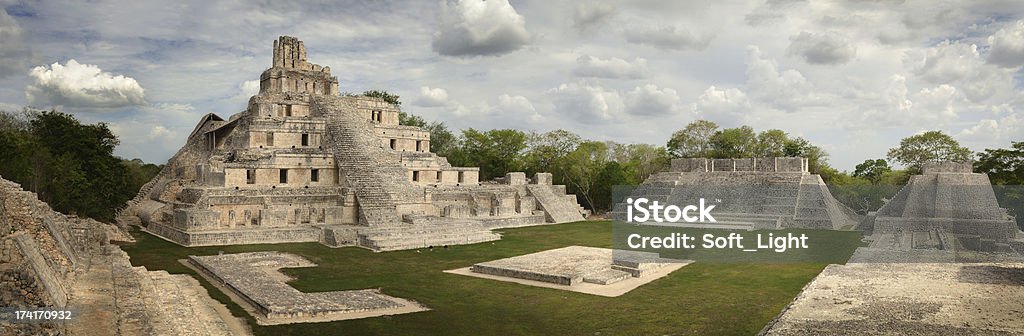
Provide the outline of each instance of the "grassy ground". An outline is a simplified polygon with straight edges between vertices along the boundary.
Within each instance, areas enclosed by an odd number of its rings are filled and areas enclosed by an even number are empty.
[[[380,288],[386,294],[418,301],[433,310],[411,314],[335,322],[260,327],[239,307],[201,278],[197,277],[214,298],[228,305],[236,316],[246,317],[257,335],[517,335],[521,334],[538,335],[751,335],[756,333],[799,293],[800,289],[823,269],[827,262],[801,263],[694,263],[619,297],[611,298],[443,273],[443,270],[465,267],[480,262],[572,245],[610,247],[612,234],[611,222],[580,222],[565,224],[503,230],[506,236],[500,241],[442,249],[377,253],[358,248],[331,249],[315,243],[184,248],[141,232],[135,233],[138,242],[123,248],[130,254],[133,265],[179,273],[194,273],[176,261],[190,255],[276,250],[299,254],[317,263],[319,267],[284,270],[296,279],[291,285],[304,292]],[[816,245],[825,247],[835,263],[843,263],[859,244],[860,232],[824,231],[817,236]]]

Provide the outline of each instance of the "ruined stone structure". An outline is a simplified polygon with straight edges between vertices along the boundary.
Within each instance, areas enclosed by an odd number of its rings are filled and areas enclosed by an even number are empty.
[[[430,132],[417,127],[399,125],[399,108],[376,98],[338,95],[338,80],[327,67],[307,62],[305,45],[294,37],[282,37],[274,43],[273,65],[260,76],[260,92],[249,100],[248,109],[225,119],[211,113],[201,119],[182,149],[171,158],[163,171],[140,191],[122,217],[138,217],[148,231],[185,246],[291,242],[321,242],[330,246],[356,245],[376,250],[391,250],[454,244],[464,244],[500,239],[489,229],[583,220],[582,211],[572,195],[566,195],[564,186],[551,185],[550,174],[539,174],[530,181],[521,173],[511,173],[500,183],[479,181],[479,167],[452,167],[445,158],[430,152]]]
[[[231,293],[238,303],[246,308],[256,319],[259,324],[266,325],[301,322],[318,322],[408,313],[428,310],[415,302],[385,295],[374,289],[306,293],[300,292],[285,282],[292,279],[278,271],[282,268],[312,267],[317,265],[298,255],[272,251],[205,256],[189,256],[188,263],[212,283],[222,285],[222,290]]]
[[[70,322],[33,324],[22,323],[10,324],[0,321],[0,335],[44,335],[48,334],[81,335],[241,335],[250,333],[243,321],[232,317],[225,307],[212,299],[196,280],[186,275],[173,275],[163,271],[149,271],[142,267],[132,267],[126,254],[117,246],[108,243],[112,240],[129,240],[128,236],[114,226],[55,212],[29,192],[23,190],[15,183],[0,178],[0,292],[0,307],[70,309],[77,314]]]
[[[870,247],[858,249],[850,261],[859,262],[956,262],[971,258],[980,258],[984,260],[1000,260],[1024,257],[1024,233],[1020,232],[1013,217],[1009,215],[1006,209],[1000,208],[987,175],[972,172],[972,163],[939,162],[925,164],[922,168],[922,174],[913,176],[899,192],[876,212],[867,216],[858,227],[869,235]],[[963,255],[962,251],[976,251],[985,253],[971,257]]]
[[[701,197],[716,206],[713,213],[717,223],[675,223],[681,226],[689,226],[709,228],[756,229],[799,228],[826,229],[840,229],[854,225],[856,221],[856,214],[833,197],[819,175],[809,173],[807,158],[779,157],[772,158],[716,159],[694,158],[673,159],[669,171],[655,174],[631,191],[629,197],[644,197],[651,201],[679,206],[696,204]],[[624,220],[625,204],[617,204],[616,209],[616,218]]]
[[[621,250],[582,246],[569,246],[518,256],[478,263],[466,268],[446,271],[450,273],[518,283],[535,286],[559,289],[611,297],[619,296],[644,284],[664,276],[691,263],[691,260],[678,260],[661,258],[658,253]]]

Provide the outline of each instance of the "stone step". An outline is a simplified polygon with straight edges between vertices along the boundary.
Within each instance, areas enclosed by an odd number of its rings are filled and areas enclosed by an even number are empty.
[[[602,271],[597,273],[588,275],[583,277],[583,282],[604,285],[616,283],[633,277],[630,273],[613,269]]]

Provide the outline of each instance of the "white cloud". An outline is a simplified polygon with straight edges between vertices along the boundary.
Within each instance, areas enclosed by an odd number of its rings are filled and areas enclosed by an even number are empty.
[[[1015,68],[1024,65],[1024,21],[1019,20],[999,30],[994,34],[988,37],[987,41],[991,48],[989,52],[988,62],[999,65],[999,66]]]
[[[115,75],[102,71],[97,65],[81,64],[73,59],[63,65],[55,63],[48,67],[44,66],[39,66],[32,69],[29,74],[35,81],[24,89],[28,103],[39,105],[53,105],[75,107],[100,108],[114,108],[135,105],[141,105],[145,103],[144,90],[135,79],[121,75]]]
[[[701,50],[706,48],[713,37],[709,34],[698,33],[687,27],[665,26],[660,27],[642,26],[634,26],[626,29],[625,34],[626,41],[630,43],[649,45],[660,49],[671,50]]]
[[[509,4],[508,0],[492,0],[488,1],[470,0],[459,0],[453,4],[446,2],[443,7],[439,30],[434,36],[432,45],[434,51],[442,55],[464,57],[501,55],[517,50],[529,43],[532,37],[525,27],[525,19]]]
[[[576,6],[573,17],[573,27],[582,33],[593,29],[603,24],[613,17],[616,13],[616,8],[610,4],[600,3],[581,3]]]
[[[751,103],[746,94],[742,91],[736,88],[730,88],[720,89],[714,86],[711,86],[706,89],[692,106],[693,112],[700,118],[706,119],[727,124],[733,124],[743,119],[743,116],[751,112]]]
[[[788,49],[787,53],[791,55],[800,55],[807,63],[814,64],[836,65],[848,62],[856,56],[856,49],[850,39],[834,32],[830,32],[819,34],[804,32],[790,38],[791,43]]]
[[[629,61],[614,57],[606,59],[586,55],[578,57],[576,61],[576,66],[573,70],[573,75],[584,77],[593,77],[619,79],[639,79],[649,77],[649,71],[646,59],[639,58]]]
[[[1013,75],[1009,70],[1001,68],[985,63],[980,54],[977,45],[950,41],[943,41],[934,47],[923,50],[916,50],[907,53],[904,62],[913,73],[932,84],[947,84],[952,85],[962,90],[967,98],[974,102],[982,102],[994,96],[1008,94],[1014,90]]]
[[[525,118],[525,121],[532,123],[539,122],[542,118],[530,100],[523,96],[514,96],[507,94],[503,94],[498,97],[497,112],[501,115],[515,119],[520,119]]]
[[[28,46],[25,42],[25,36],[24,31],[8,13],[0,8],[0,47],[0,78],[23,72],[27,63],[30,54]]]
[[[417,106],[426,107],[439,107],[449,104],[449,96],[446,90],[442,88],[431,88],[426,86],[422,86],[418,97],[414,100],[413,104]]]
[[[649,85],[639,86],[625,95],[625,111],[632,115],[650,117],[667,115],[678,109],[680,103],[680,99],[676,90],[669,88],[659,89],[656,85],[648,84]]]
[[[231,102],[239,104],[247,104],[248,100],[253,96],[259,93],[260,88],[260,84],[259,80],[249,80],[245,81],[238,85],[237,92],[238,92],[235,96],[230,99]]]
[[[576,83],[568,83],[547,91],[553,96],[552,101],[555,107],[554,113],[567,116],[576,122],[587,124],[599,124],[616,120],[621,114],[623,107],[621,98],[617,91],[606,89],[602,87]]]
[[[747,89],[751,96],[759,101],[781,110],[794,111],[803,106],[815,103],[814,91],[801,72],[794,69],[788,69],[780,72],[775,61],[763,58],[760,49],[755,46],[748,46],[747,71]]]

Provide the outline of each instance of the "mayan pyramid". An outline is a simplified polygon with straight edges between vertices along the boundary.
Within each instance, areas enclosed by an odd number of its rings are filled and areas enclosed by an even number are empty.
[[[144,187],[121,216],[123,221],[136,222],[150,232],[185,246],[294,242],[319,242],[332,246],[356,245],[379,251],[482,242],[501,238],[490,229],[583,220],[583,210],[561,185],[552,185],[552,175],[540,172],[529,181],[523,173],[510,173],[499,181],[479,181],[479,167],[454,167],[444,158],[430,152],[430,132],[421,128],[399,124],[399,108],[378,98],[339,95],[339,84],[330,67],[309,63],[304,42],[285,36],[274,42],[272,66],[260,75],[260,91],[249,100],[247,109],[226,119],[210,113],[201,119],[183,147],[170,159],[161,173]]]

